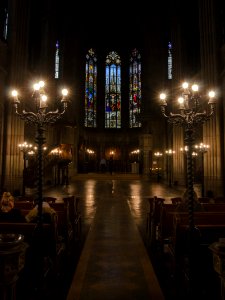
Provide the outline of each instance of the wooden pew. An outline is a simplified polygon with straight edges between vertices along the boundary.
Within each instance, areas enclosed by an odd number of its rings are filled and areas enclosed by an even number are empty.
[[[63,200],[67,206],[68,208],[68,215],[69,221],[72,226],[73,232],[73,237],[75,242],[77,242],[80,240],[81,236],[82,225],[81,218],[81,214],[79,210],[79,204],[80,198],[73,195],[72,196],[64,197]]]
[[[23,195],[25,196],[21,196],[15,197],[15,201],[23,201],[30,202],[34,203],[35,201],[35,197],[32,195],[27,196],[29,195]]]
[[[216,241],[220,238],[225,236],[225,212],[194,212],[194,224],[199,231],[199,245],[206,246],[208,247],[210,244]],[[185,211],[180,213],[174,214],[173,221],[173,229],[171,237],[171,241],[170,248],[175,257],[179,257],[183,255],[187,247],[185,247],[187,239],[189,232],[189,215]]]
[[[178,204],[164,204],[161,206],[160,215],[160,220],[158,232],[158,240],[162,247],[166,243],[170,243],[170,239],[173,229],[173,222],[174,214],[178,213],[177,212],[177,210]]]
[[[43,196],[43,201],[48,202],[50,204],[51,203],[55,203],[57,199],[56,197],[45,196],[44,198]]]
[[[21,210],[21,209],[30,210],[34,207],[34,203],[29,201],[14,201],[14,207]]]
[[[225,197],[223,196],[218,196],[214,198],[214,202],[217,203],[225,203]]]
[[[210,198],[208,197],[199,197],[198,200],[200,203],[209,203],[210,202]]]
[[[161,208],[165,200],[164,198],[160,198],[160,197],[155,196],[147,199],[149,203],[149,210],[147,214],[147,223],[146,227],[147,231],[147,243],[151,246],[153,246],[154,245],[157,238],[157,234],[159,225],[160,224]]]
[[[14,203],[14,207],[20,210],[23,215],[26,216],[34,206],[34,203],[29,201],[15,201]]]
[[[149,239],[151,235],[151,221],[153,217],[153,207],[154,197],[151,197],[147,198],[147,199],[149,207],[149,209],[147,213],[146,224],[146,231],[147,239]]]
[[[171,199],[171,203],[174,205],[176,205],[182,202],[182,197],[172,197]]]
[[[188,214],[184,212],[179,212],[178,207],[172,204],[163,204],[161,207],[161,215],[158,233],[158,240],[162,247],[167,243],[171,243],[171,238],[173,234],[174,226],[174,222],[177,223],[179,219],[181,223],[186,222],[188,225]],[[220,222],[225,224],[225,218],[221,217],[221,213],[225,212],[225,204],[220,204],[202,203],[203,210],[194,212],[194,224],[198,225],[205,224],[212,224],[217,215],[211,214],[209,213],[219,213],[219,218],[214,222]]]
[[[58,226],[57,227],[58,231],[58,235],[63,239],[66,245],[66,249],[68,253],[69,252],[72,246],[73,238],[73,229],[69,219],[69,211],[68,204],[63,201],[61,202],[53,202],[48,204],[56,211],[57,217],[57,222]]]
[[[211,212],[225,212],[225,203],[203,203],[202,206],[204,210],[204,211]]]
[[[28,243],[29,247],[25,259],[26,268],[32,268],[33,261],[36,255],[42,255],[43,259],[49,263],[44,264],[44,268],[43,272],[45,278],[52,269],[56,273],[60,272],[65,251],[65,246],[62,242],[58,237],[57,232],[57,225],[56,221],[51,224],[42,224],[42,229],[41,239],[37,233],[37,223],[26,223],[0,222],[0,233],[21,234],[24,236],[24,241]]]

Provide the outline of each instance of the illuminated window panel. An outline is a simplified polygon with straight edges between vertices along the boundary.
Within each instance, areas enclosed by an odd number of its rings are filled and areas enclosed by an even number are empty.
[[[85,79],[85,111],[84,126],[86,127],[90,127],[94,128],[97,126],[96,121],[97,111],[96,113],[97,93],[97,58],[93,49],[90,49],[87,54],[86,57]]]
[[[142,100],[141,91],[141,57],[137,49],[133,50],[130,58],[129,79],[129,124],[130,128],[137,128],[142,126],[140,118],[141,110],[141,98]]]
[[[106,81],[105,86],[105,128],[121,128],[121,60],[119,56],[116,52],[112,51],[113,52],[110,52],[106,59],[105,76]]]

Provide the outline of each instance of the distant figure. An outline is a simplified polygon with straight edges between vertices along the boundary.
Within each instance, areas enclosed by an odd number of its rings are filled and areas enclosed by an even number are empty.
[[[42,210],[43,222],[46,223],[52,223],[53,220],[54,222],[54,218],[56,215],[56,211],[52,208],[50,206],[47,202],[43,201],[42,204]],[[25,217],[27,222],[32,223],[37,222],[38,214],[38,203]]]
[[[26,222],[26,220],[24,216],[22,214],[20,210],[14,207],[14,198],[11,194],[10,192],[4,192],[1,199],[0,217],[0,221],[3,222]]]
[[[104,173],[106,170],[106,159],[104,158],[102,158],[100,162],[100,171]]]
[[[113,156],[110,156],[109,163],[109,171],[112,176],[113,170]]]

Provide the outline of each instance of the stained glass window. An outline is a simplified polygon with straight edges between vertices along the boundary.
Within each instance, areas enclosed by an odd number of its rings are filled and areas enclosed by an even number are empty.
[[[5,7],[5,11],[3,12],[5,12],[4,25],[4,29],[3,36],[5,40],[7,40],[8,32],[8,12],[6,8]]]
[[[85,114],[84,123],[85,127],[96,127],[96,111],[97,83],[97,58],[93,49],[89,49],[88,54],[86,56],[86,67],[85,72],[86,76],[85,81]]]
[[[8,37],[8,23],[9,19],[8,10],[8,0],[1,0],[0,3],[0,39],[4,41],[6,41]]]
[[[105,128],[121,128],[121,61],[120,56],[115,52],[113,51],[109,53],[109,54],[106,58],[106,64],[105,75],[106,79],[105,88]]]
[[[172,79],[172,45],[169,41],[168,46],[168,79]]]
[[[55,78],[58,79],[59,77],[59,43],[57,40],[56,44],[55,57]]]
[[[139,52],[135,49],[136,50],[133,50],[130,58],[129,79],[129,122],[130,128],[134,128],[141,127],[140,115],[141,111],[141,57]]]

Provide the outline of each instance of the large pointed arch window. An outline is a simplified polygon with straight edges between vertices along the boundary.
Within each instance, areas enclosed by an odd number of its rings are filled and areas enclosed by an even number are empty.
[[[55,79],[58,79],[59,77],[59,66],[60,62],[59,51],[59,43],[57,40],[56,44],[55,55]]]
[[[96,110],[97,82],[97,58],[93,49],[89,49],[88,54],[86,56],[86,66],[85,73],[86,71],[85,88],[85,116],[84,123],[85,127],[96,127]]]
[[[105,77],[106,75],[105,94],[105,128],[121,128],[121,60],[119,56],[116,52],[113,51],[109,53],[109,54],[106,58],[106,67],[105,72],[106,70]]]
[[[5,41],[7,40],[8,36],[8,1],[6,0],[1,0],[0,5],[0,38]]]
[[[130,58],[129,79],[129,122],[130,128],[134,128],[141,127],[140,115],[141,111],[141,57],[137,49],[133,50]]]
[[[172,45],[170,41],[168,44],[168,79],[171,80],[172,78]]]

